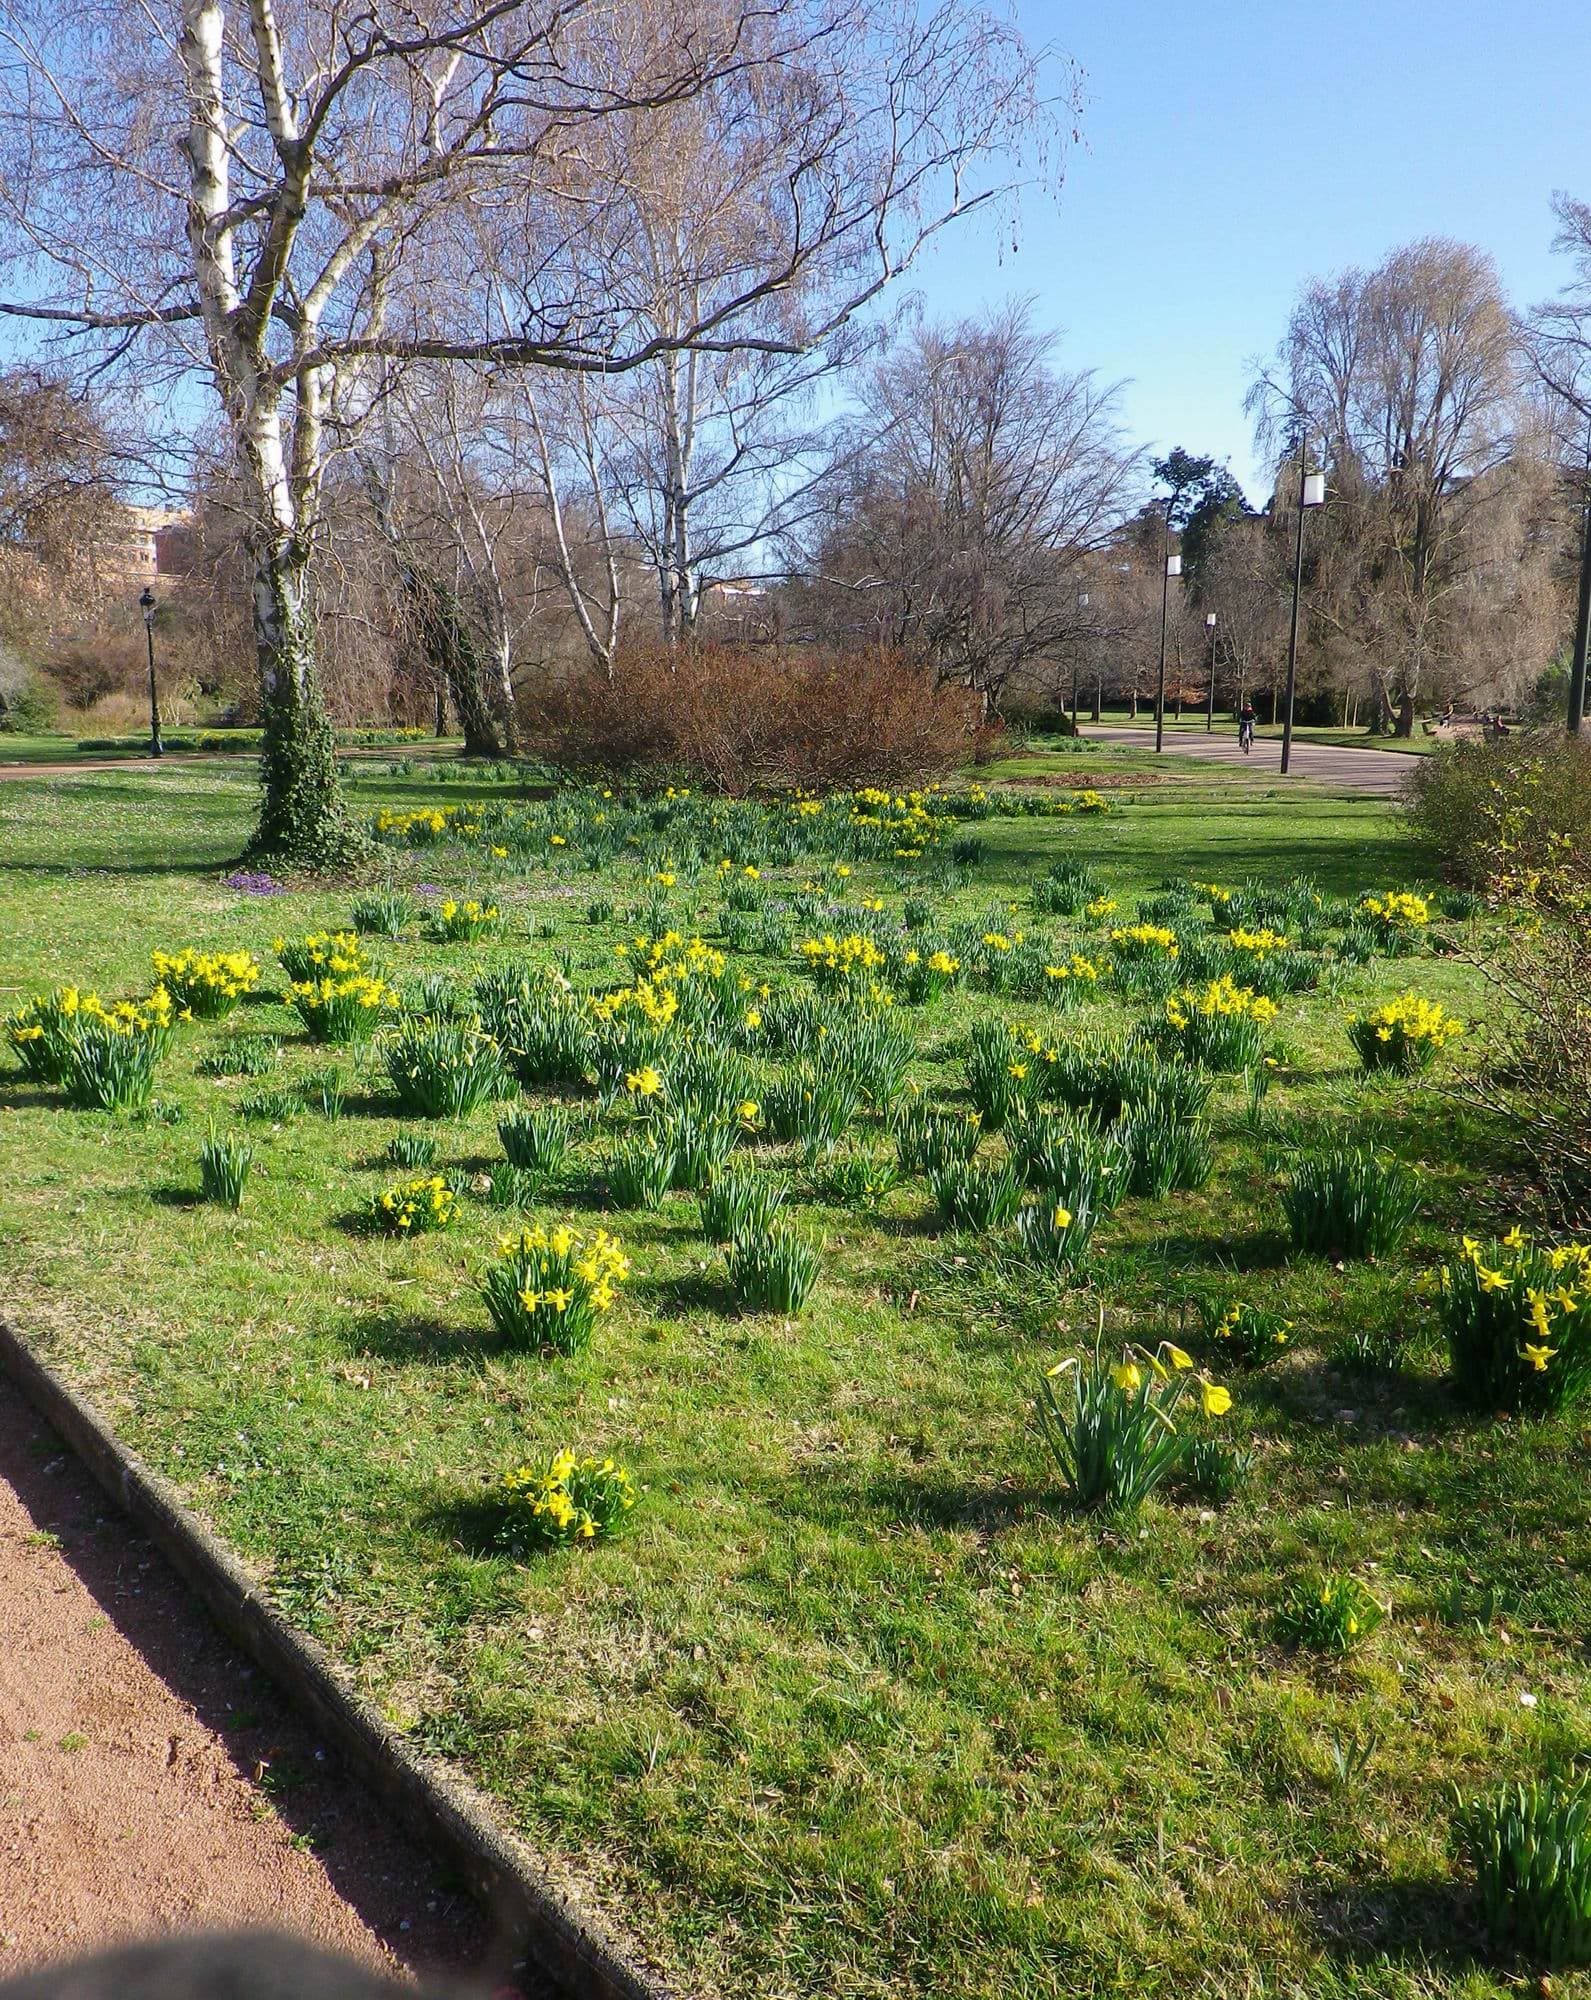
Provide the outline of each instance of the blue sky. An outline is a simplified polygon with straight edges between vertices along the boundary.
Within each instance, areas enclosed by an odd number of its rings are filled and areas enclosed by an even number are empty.
[[[1591,197],[1591,8],[1582,0],[1437,0],[1166,4],[1158,0],[1015,0],[1026,38],[1066,50],[1082,70],[1081,145],[1069,150],[1058,203],[1024,202],[1016,251],[979,223],[937,247],[915,281],[930,311],[949,316],[1016,293],[1033,295],[1042,322],[1063,332],[1063,361],[1131,380],[1122,404],[1131,434],[1162,449],[1178,443],[1228,461],[1256,504],[1266,498],[1242,404],[1253,357],[1273,349],[1300,283],[1351,264],[1374,264],[1391,247],[1426,234],[1458,236],[1492,253],[1514,303],[1530,304],[1554,292],[1566,274],[1551,252],[1553,190]]]

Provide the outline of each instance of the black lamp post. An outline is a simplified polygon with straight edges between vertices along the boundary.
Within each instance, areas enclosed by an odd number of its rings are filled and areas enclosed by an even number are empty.
[[[1289,769],[1294,713],[1297,646],[1301,588],[1304,519],[1306,510],[1323,505],[1325,500],[1325,474],[1307,472],[1307,440],[1300,439],[1300,482],[1297,529],[1280,772],[1285,775]]]
[[[1072,731],[1074,738],[1078,733],[1079,707],[1079,660],[1075,647],[1071,694],[1071,717]],[[1088,610],[1090,603],[1089,592],[1079,590],[1076,601],[1080,623]]]
[[[1164,717],[1169,587],[1170,579],[1181,576],[1182,564],[1180,553],[1168,553],[1165,560],[1163,579],[1162,609],[1156,704],[1156,752],[1163,749],[1163,725]],[[1167,523],[1167,536],[1169,541],[1169,510],[1168,506]]]
[[[146,630],[150,711],[151,755],[156,758],[164,756],[156,681],[153,639],[153,626],[156,608],[156,600],[151,589],[146,586],[139,599]]]
[[[1207,700],[1207,733],[1212,732],[1216,689],[1217,614],[1213,611],[1206,614],[1204,624],[1209,635],[1210,649],[1209,682]]]

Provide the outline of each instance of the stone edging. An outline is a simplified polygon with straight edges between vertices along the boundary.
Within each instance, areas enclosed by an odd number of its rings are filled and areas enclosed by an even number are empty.
[[[515,1953],[578,2000],[671,2000],[667,1990],[635,1969],[545,1878],[526,1849],[494,1823],[483,1795],[415,1751],[379,1713],[345,1686],[326,1650],[282,1620],[231,1553],[184,1504],[175,1488],[126,1449],[96,1410],[32,1353],[14,1328],[0,1318],[0,1368],[137,1526],[157,1545],[225,1634],[261,1668],[410,1833],[463,1876]]]

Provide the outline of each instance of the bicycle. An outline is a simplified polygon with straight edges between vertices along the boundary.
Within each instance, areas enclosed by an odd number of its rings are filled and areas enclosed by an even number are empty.
[[[1251,753],[1254,742],[1254,725],[1249,722],[1240,723],[1239,741],[1242,752],[1246,756]]]

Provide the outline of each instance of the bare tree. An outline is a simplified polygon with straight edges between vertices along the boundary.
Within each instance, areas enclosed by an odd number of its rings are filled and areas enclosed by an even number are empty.
[[[224,412],[252,511],[255,637],[264,695],[263,805],[254,850],[319,865],[354,852],[317,673],[309,586],[328,460],[370,414],[373,364],[389,359],[623,372],[679,347],[728,352],[751,338],[738,323],[790,286],[839,237],[885,244],[877,185],[852,178],[866,157],[893,158],[922,199],[956,211],[966,175],[1012,128],[978,109],[958,77],[1010,68],[1017,101],[1033,99],[1033,62],[1002,23],[949,4],[925,17],[856,0],[691,0],[673,7],[630,0],[458,0],[448,7],[400,0],[301,0],[289,11],[264,0],[94,0],[64,11],[52,0],[5,0],[0,15],[0,192],[19,289],[6,309],[84,337],[98,366],[115,371],[154,340],[167,367],[208,379]],[[670,330],[648,328],[630,301],[583,285],[574,250],[629,228],[600,172],[605,125],[646,118],[709,91],[749,113],[770,86],[787,92],[833,142],[798,154],[780,196],[781,229],[767,255]],[[769,351],[797,344],[789,335],[755,333]]]
[[[1018,304],[951,328],[923,328],[875,368],[862,393],[855,427],[863,437],[836,483],[829,522],[804,561],[809,593],[829,630],[856,633],[920,654],[942,682],[968,686],[991,712],[1014,671],[1045,659],[1058,661],[1087,620],[1077,602],[1092,556],[1120,525],[1137,462],[1122,446],[1116,420],[1116,391],[1086,372],[1060,372],[1053,366],[1053,339],[1033,326],[1029,307]]]
[[[1520,357],[1515,328],[1491,261],[1473,248],[1445,239],[1425,239],[1398,250],[1373,272],[1352,271],[1307,286],[1293,312],[1272,373],[1262,375],[1250,397],[1261,443],[1296,454],[1301,440],[1323,443],[1336,518],[1328,588],[1311,594],[1312,610],[1331,600],[1337,629],[1358,635],[1382,705],[1400,735],[1410,734],[1426,671],[1450,649],[1475,557],[1474,513],[1491,505],[1500,489],[1491,475],[1519,444],[1522,407]]]

